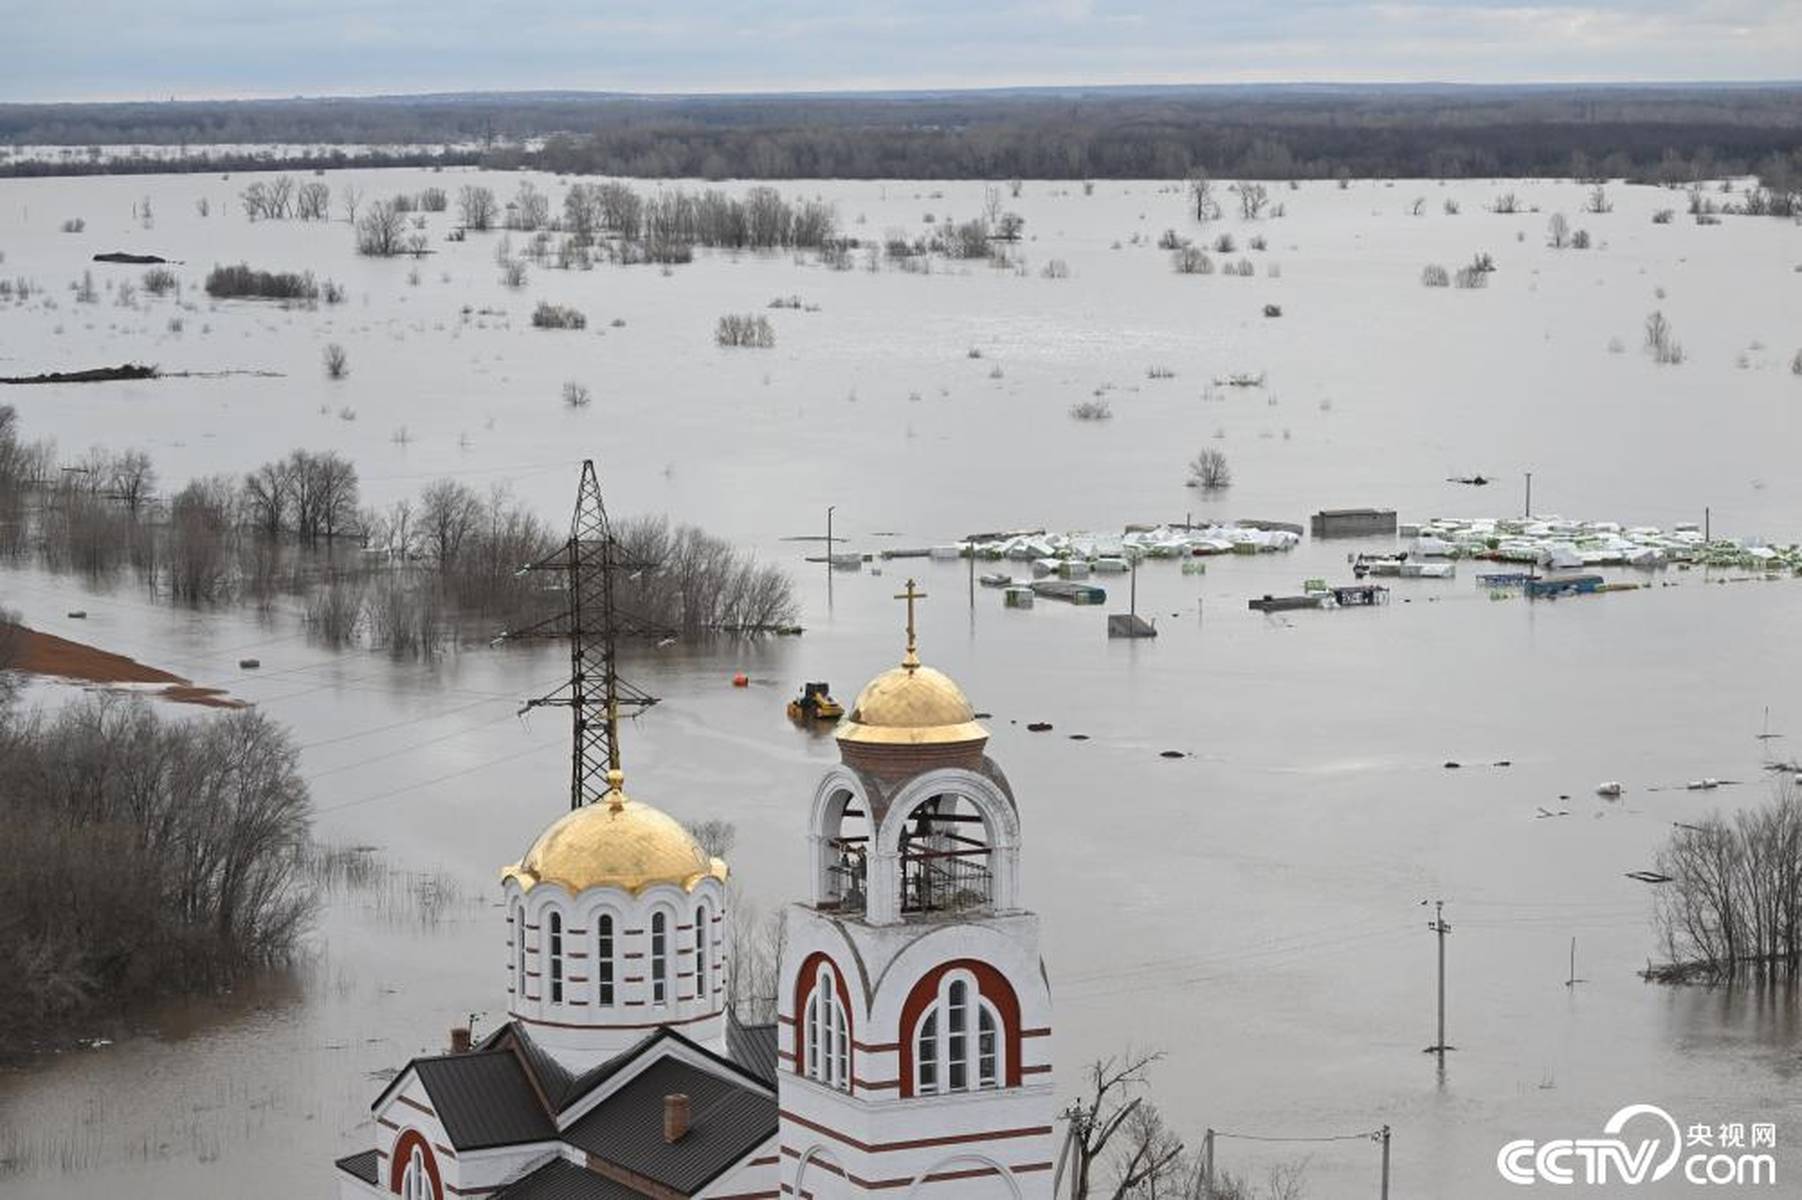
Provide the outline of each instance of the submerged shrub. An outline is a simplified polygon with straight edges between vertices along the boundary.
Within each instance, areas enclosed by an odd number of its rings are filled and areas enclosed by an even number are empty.
[[[206,293],[215,298],[262,298],[312,301],[318,298],[319,290],[311,273],[273,272],[256,270],[241,262],[234,266],[216,266],[209,272],[205,284]]]
[[[767,316],[729,314],[720,317],[716,330],[716,342],[723,347],[773,348],[775,342],[775,332]]]
[[[548,329],[585,329],[587,322],[585,314],[571,307],[559,306],[541,300],[532,314],[532,323],[534,327]]]

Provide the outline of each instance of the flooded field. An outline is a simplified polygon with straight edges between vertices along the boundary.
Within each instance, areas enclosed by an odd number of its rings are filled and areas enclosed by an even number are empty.
[[[151,361],[167,371],[279,373],[1,389],[29,436],[150,451],[167,486],[307,448],[351,456],[368,504],[383,506],[446,474],[512,492],[560,522],[582,457],[597,457],[613,512],[669,512],[795,567],[806,635],[756,644],[643,651],[632,675],[665,701],[627,731],[632,791],[683,818],[735,821],[734,875],[746,900],[768,908],[802,891],[804,809],[833,743],[788,726],[781,705],[803,679],[830,679],[843,700],[901,653],[899,586],[920,578],[921,655],[967,688],[1023,806],[1025,895],[1044,918],[1061,1081],[1126,1044],[1163,1047],[1154,1098],[1186,1134],[1333,1135],[1393,1126],[1397,1196],[1500,1196],[1494,1152],[1514,1137],[1584,1136],[1626,1103],[1657,1103],[1683,1122],[1775,1121],[1785,1170],[1802,1124],[1793,997],[1644,985],[1634,973],[1658,954],[1645,869],[1673,823],[1765,798],[1767,758],[1796,756],[1799,584],[1729,571],[1605,569],[1649,589],[1541,603],[1492,599],[1465,562],[1454,579],[1394,579],[1386,607],[1260,616],[1245,601],[1319,577],[1350,583],[1347,552],[1391,550],[1394,540],[1313,541],[1285,553],[1214,558],[1200,576],[1154,560],[1137,572],[1139,612],[1159,619],[1156,641],[1107,641],[1103,614],[1124,609],[1126,579],[1107,576],[1108,606],[1010,611],[959,562],[891,561],[879,575],[802,565],[830,505],[848,549],[923,546],[986,530],[1252,517],[1302,522],[1319,507],[1380,504],[1410,519],[1518,514],[1531,470],[1534,511],[1637,525],[1711,520],[1715,534],[1802,538],[1797,473],[1802,233],[1756,217],[1692,224],[1680,193],[1613,186],[1611,213],[1582,213],[1588,189],[1572,182],[1312,183],[1273,192],[1285,216],[1194,226],[1173,184],[1034,184],[1002,203],[1026,218],[1017,270],[934,261],[931,274],[827,268],[808,256],[701,253],[683,267],[529,268],[522,289],[502,285],[493,233],[446,242],[453,214],[427,214],[428,257],[359,259],[346,223],[246,222],[234,199],[249,179],[188,176],[0,183],[0,277],[33,279],[46,295],[0,309],[0,375]],[[467,649],[431,666],[313,648],[293,611],[192,613],[32,570],[6,571],[0,597],[38,630],[100,646],[259,705],[294,729],[315,801],[317,838],[378,864],[334,882],[306,964],[246,994],[150,1015],[150,1033],[56,1056],[0,1078],[0,1195],[145,1195],[328,1192],[332,1157],[360,1146],[380,1078],[474,1010],[490,1029],[504,1009],[498,870],[566,803],[565,724],[516,709],[561,677],[558,648]],[[831,201],[854,237],[917,236],[925,216],[977,216],[984,184],[818,183],[781,190]],[[1374,1192],[1377,1149],[1359,1141],[1287,1146],[1222,1140],[1219,1159],[1234,1171],[1306,1157],[1310,1195]],[[205,299],[204,272],[238,260],[343,283],[347,302],[311,310]],[[1166,227],[1207,242],[1230,232],[1253,275],[1178,275],[1156,241]],[[323,176],[373,197],[475,181],[512,195],[509,176],[369,171]],[[1434,945],[1421,902],[1440,898],[1450,922],[1447,1068],[1433,1063]],[[113,249],[180,259],[181,297],[116,299],[143,270],[88,262]],[[1423,288],[1421,270],[1488,252],[1498,267],[1483,289]],[[719,349],[714,325],[736,312],[770,316],[773,349]],[[1207,495],[1183,486],[1189,458],[1211,446],[1231,459],[1232,487]],[[1640,347],[1650,312],[1667,316],[1687,361],[1659,367]],[[1559,210],[1594,237],[1587,251],[1546,247],[1547,218]],[[586,331],[533,330],[538,300],[580,308]],[[333,341],[347,349],[348,377],[328,381],[320,357]],[[1069,407],[1105,398],[1111,420],[1077,421]],[[89,269],[101,293],[85,305],[68,290]],[[1238,372],[1265,374],[1262,388],[1211,386]],[[585,409],[561,402],[568,380],[592,390]],[[1484,211],[1511,190],[1523,212]]]

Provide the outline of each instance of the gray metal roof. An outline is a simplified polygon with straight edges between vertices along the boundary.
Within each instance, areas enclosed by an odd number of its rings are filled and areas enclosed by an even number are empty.
[[[735,1015],[728,1013],[726,1040],[729,1056],[737,1063],[754,1074],[772,1087],[776,1087],[778,1066],[778,1031],[775,1022],[754,1025],[740,1024]]]
[[[778,1124],[776,1100],[747,1083],[696,1067],[673,1056],[654,1063],[563,1132],[566,1143],[687,1196],[695,1193],[776,1133]],[[679,1093],[690,1097],[690,1126],[686,1135],[674,1144],[663,1141],[664,1096]]]
[[[557,1132],[518,1058],[509,1051],[496,1050],[414,1060],[411,1064],[429,1095],[432,1105],[457,1151],[556,1139]]]
[[[557,1158],[532,1171],[493,1194],[492,1200],[646,1200],[643,1196],[622,1184],[576,1165],[563,1158]]]
[[[338,1169],[369,1184],[379,1186],[379,1154],[375,1149],[371,1149],[336,1160],[335,1164]]]

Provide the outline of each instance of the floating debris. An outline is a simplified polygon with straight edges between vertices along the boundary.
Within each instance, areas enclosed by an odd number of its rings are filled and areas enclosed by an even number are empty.
[[[1032,732],[1042,732],[1051,731],[1053,727],[1050,722],[1041,722],[1031,722],[1025,727]]]
[[[1177,750],[1165,750],[1160,753],[1160,757],[1167,759],[1179,759],[1187,756],[1185,752]]]
[[[1671,882],[1672,876],[1649,870],[1636,870],[1625,873],[1625,877],[1649,884],[1661,884]]]
[[[1618,781],[1607,781],[1597,786],[1595,790],[1598,796],[1610,798],[1616,798],[1622,795],[1624,790],[1622,783]]]

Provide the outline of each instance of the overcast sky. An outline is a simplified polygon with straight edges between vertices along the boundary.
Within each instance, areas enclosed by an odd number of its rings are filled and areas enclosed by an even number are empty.
[[[0,100],[159,99],[517,89],[720,91],[1266,81],[1457,81],[1791,80],[1802,76],[1802,0],[1099,0],[302,0],[0,0],[0,41],[6,46]]]

